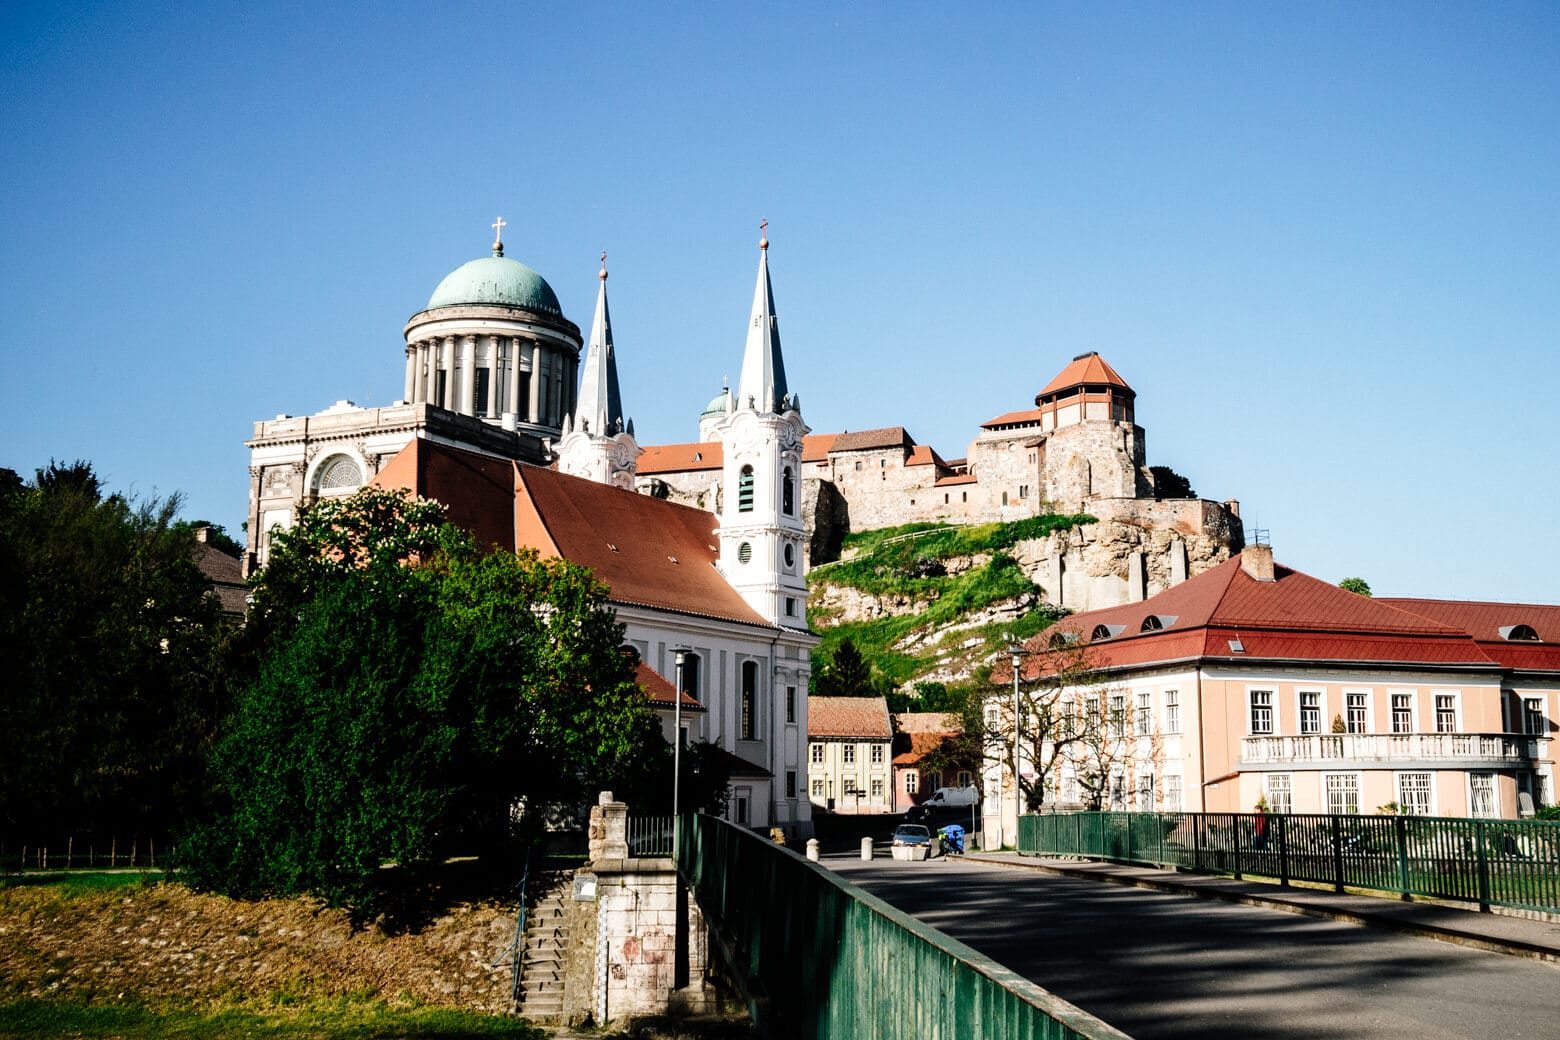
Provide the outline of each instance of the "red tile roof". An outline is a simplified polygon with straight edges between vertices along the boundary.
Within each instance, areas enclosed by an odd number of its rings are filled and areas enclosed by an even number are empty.
[[[483,543],[510,549],[528,545],[545,557],[560,557],[590,568],[608,586],[614,603],[643,606],[773,628],[745,602],[717,570],[718,552],[713,514],[542,468],[495,459],[418,438],[408,445],[373,480],[379,487],[404,488],[446,504],[452,521],[474,532]]]
[[[895,754],[892,760],[893,766],[913,766],[922,760],[925,756],[938,749],[951,734],[944,732],[910,732],[902,734],[899,743],[903,744],[908,737],[908,749]]]
[[[808,697],[808,737],[856,737],[889,740],[893,736],[885,697]]]
[[[635,660],[636,681],[655,707],[670,709],[675,705],[676,693],[674,684],[641,661]],[[690,694],[684,691],[680,697],[683,711],[704,712],[708,710]]]
[[[837,434],[810,434],[804,436],[802,462],[825,462],[838,436]]]
[[[1074,359],[1036,396],[1043,396],[1076,386],[1088,384],[1108,384],[1131,390],[1129,384],[1097,353],[1091,352]]]
[[[931,465],[938,468],[947,468],[947,464],[940,458],[932,447],[928,445],[915,445],[904,464],[906,467],[927,465]]]
[[[956,473],[936,479],[934,486],[941,487],[973,484],[978,483],[978,477],[968,473]]]
[[[963,731],[958,714],[945,712],[901,712],[894,716],[900,733],[921,733],[956,734]]]
[[[1038,425],[1044,412],[1039,409],[1027,409],[1002,414],[981,424],[984,429],[994,428],[999,426],[1022,425]]]
[[[1238,556],[1146,601],[1078,614],[1059,621],[1053,631],[1075,633],[1087,642],[1098,626],[1119,627],[1119,635],[1090,641],[1090,663],[1103,668],[1207,657],[1306,661],[1405,662],[1444,665],[1491,666],[1494,662],[1465,631],[1387,603],[1357,595],[1287,567],[1274,565],[1275,581],[1258,581],[1246,573]],[[1160,618],[1162,630],[1142,631],[1150,614]],[[1048,631],[1031,642],[1031,650],[1044,647],[1052,636]],[[999,665],[992,678],[999,682],[1004,669]],[[1232,650],[1230,640],[1238,640],[1242,650]]]
[[[1560,606],[1553,605],[1404,598],[1383,598],[1377,601],[1468,631],[1485,653],[1506,667],[1527,670],[1560,671]],[[1539,641],[1511,640],[1500,632],[1519,625],[1530,626],[1539,637]]]
[[[836,453],[897,447],[907,449],[914,445],[914,441],[903,427],[891,427],[855,432],[844,432],[837,435],[830,450],[831,454]]]
[[[645,446],[644,452],[636,462],[636,472],[641,475],[652,475],[665,472],[681,472],[701,470],[717,470],[723,467],[723,445],[720,441],[665,445]]]

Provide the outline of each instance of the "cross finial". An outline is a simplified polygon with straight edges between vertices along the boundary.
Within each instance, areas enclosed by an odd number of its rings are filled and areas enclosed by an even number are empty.
[[[767,233],[766,235],[768,225],[767,218],[763,218],[760,225],[761,235],[760,248],[766,251],[768,246]]]
[[[502,255],[503,246],[502,241],[502,230],[507,224],[500,215],[491,226],[495,229],[495,240],[493,246],[496,255]]]
[[[606,266],[607,253],[604,249],[601,254],[601,262],[602,266],[599,277],[604,281],[608,278]]]

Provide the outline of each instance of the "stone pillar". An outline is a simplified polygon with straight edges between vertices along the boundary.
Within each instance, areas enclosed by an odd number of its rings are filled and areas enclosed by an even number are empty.
[[[501,417],[503,410],[503,391],[500,337],[496,335],[488,336],[489,346],[489,356],[488,417],[493,418]]]
[[[1139,551],[1131,553],[1128,560],[1128,577],[1127,602],[1140,602],[1146,598],[1146,579],[1144,553]]]
[[[521,344],[518,337],[511,337],[509,343],[509,365],[506,398],[507,410],[511,413],[515,413],[518,419],[522,404],[519,401],[519,385]]]
[[[404,387],[403,401],[410,403],[414,398],[418,368],[418,359],[416,345],[407,343],[406,350],[406,369]]]
[[[455,412],[457,384],[455,358],[458,344],[454,336],[437,340],[441,355],[441,370],[445,375],[445,389],[442,407]]]
[[[474,335],[456,338],[457,362],[461,369],[459,411],[466,415],[474,415],[474,378],[476,367],[477,339]]]
[[[543,420],[540,408],[540,389],[542,381],[542,371],[544,360],[544,351],[538,343],[532,349],[533,361],[531,373],[528,422],[541,424]]]
[[[418,402],[423,403],[431,401],[433,397],[434,371],[436,364],[436,359],[430,341],[423,341],[418,344],[419,352],[419,359]]]

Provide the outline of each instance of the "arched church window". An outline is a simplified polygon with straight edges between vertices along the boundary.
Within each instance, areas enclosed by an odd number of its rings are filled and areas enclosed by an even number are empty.
[[[756,740],[756,706],[758,675],[758,663],[753,661],[745,661],[742,666],[740,740]]]
[[[315,483],[315,489],[318,494],[340,494],[354,491],[364,483],[362,471],[354,460],[346,455],[336,455],[325,462],[318,472]]]
[[[749,465],[743,467],[739,475],[738,498],[738,508],[740,512],[749,512],[754,510],[754,474],[753,467]]]
[[[794,515],[795,510],[794,501],[794,483],[791,469],[787,467],[782,470],[782,510],[787,515]]]

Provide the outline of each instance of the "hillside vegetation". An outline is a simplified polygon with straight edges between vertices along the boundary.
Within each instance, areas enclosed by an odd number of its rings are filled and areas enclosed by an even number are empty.
[[[1044,603],[1042,593],[1008,551],[1020,542],[1095,522],[1091,515],[1041,515],[1014,522],[963,526],[923,523],[849,534],[844,540],[841,561],[817,567],[809,575],[811,622],[824,638],[815,659],[829,660],[847,637],[872,665],[879,684],[909,690],[919,681],[960,681],[970,678],[1013,637],[1028,638],[1047,627],[1064,613]]]

